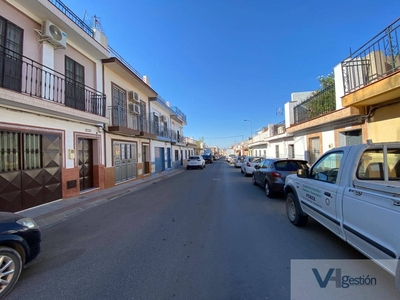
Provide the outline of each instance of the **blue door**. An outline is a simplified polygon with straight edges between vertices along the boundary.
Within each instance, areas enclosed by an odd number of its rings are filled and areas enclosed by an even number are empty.
[[[167,167],[170,168],[171,168],[171,148],[167,148]]]
[[[155,172],[159,172],[165,170],[165,165],[164,148],[162,147],[155,147]]]

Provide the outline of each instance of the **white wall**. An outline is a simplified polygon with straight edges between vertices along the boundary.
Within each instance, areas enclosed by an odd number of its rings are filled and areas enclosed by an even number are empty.
[[[293,142],[294,148],[294,155],[296,159],[308,159],[306,154],[307,152],[307,141],[305,136],[297,136],[299,137],[295,137]]]
[[[344,95],[344,94],[343,73],[341,64],[338,64],[338,65],[334,67],[335,88],[336,98],[336,110],[343,108],[341,99]]]
[[[335,143],[335,134],[334,130],[329,130],[331,131],[326,131],[322,132],[322,148],[323,153],[329,150],[334,147]],[[322,153],[321,154],[322,156]]]

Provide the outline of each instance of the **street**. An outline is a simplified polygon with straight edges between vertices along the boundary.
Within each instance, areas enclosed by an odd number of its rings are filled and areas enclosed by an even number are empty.
[[[252,185],[250,177],[246,177],[237,169],[220,159],[202,170],[189,170],[155,184],[83,212],[51,227],[42,230],[42,251],[35,263],[22,273],[20,280],[7,299],[144,299],[290,299],[290,259],[364,259],[364,256],[313,220],[304,228],[295,227],[287,219],[283,197],[268,199],[261,187]]]

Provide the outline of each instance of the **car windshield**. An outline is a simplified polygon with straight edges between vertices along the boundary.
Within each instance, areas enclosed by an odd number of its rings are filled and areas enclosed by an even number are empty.
[[[195,160],[196,159],[200,159],[200,157],[198,156],[190,156],[189,159]]]
[[[276,171],[297,171],[297,169],[302,168],[308,168],[306,162],[300,161],[278,161],[274,163]]]

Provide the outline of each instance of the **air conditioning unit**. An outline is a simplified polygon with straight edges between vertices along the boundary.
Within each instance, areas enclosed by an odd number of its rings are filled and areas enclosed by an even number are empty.
[[[129,113],[136,114],[140,114],[140,105],[133,103],[128,103],[128,107]]]
[[[140,105],[136,104],[134,104],[134,113],[136,114],[140,114]]]
[[[139,104],[140,100],[138,93],[134,91],[130,91],[128,95],[129,96],[129,100],[131,101],[138,102]]]
[[[42,28],[41,33],[42,41],[47,41],[54,45],[55,50],[56,49],[66,49],[66,44],[67,36],[65,32],[64,32],[58,27],[51,22],[47,20],[42,23]]]
[[[128,109],[129,113],[134,113],[134,103],[128,103]]]
[[[279,126],[277,130],[278,134],[283,134],[285,132],[285,128],[282,126],[280,126],[280,128]]]

